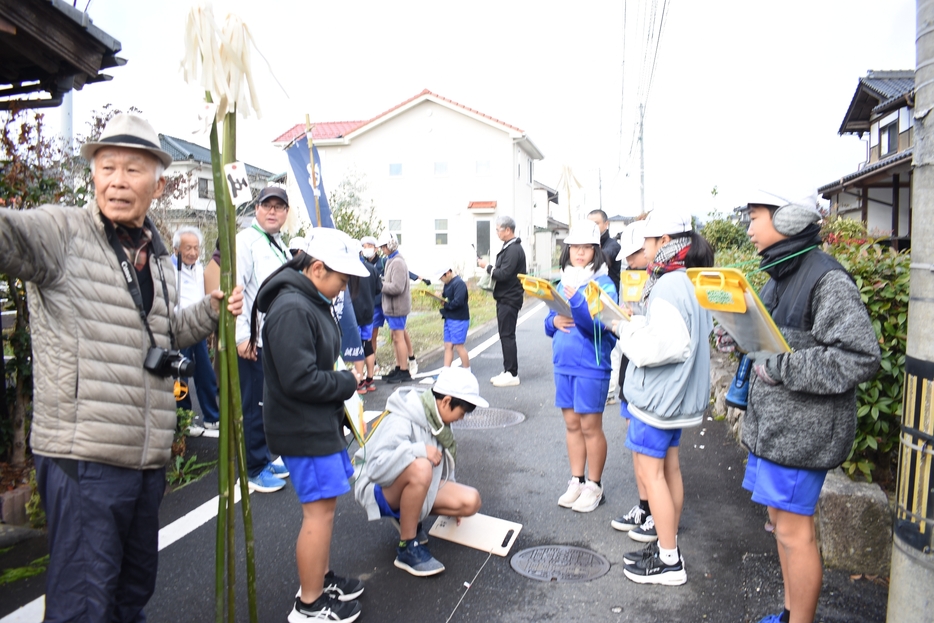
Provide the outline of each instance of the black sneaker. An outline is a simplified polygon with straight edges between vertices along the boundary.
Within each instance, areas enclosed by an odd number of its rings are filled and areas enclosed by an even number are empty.
[[[382,377],[382,381],[389,382],[401,372],[400,368],[397,365],[389,374]]]
[[[412,381],[412,379],[409,370],[398,370],[396,375],[390,376],[387,380],[388,383],[393,384],[402,383]]]
[[[611,526],[615,529],[621,531],[629,531],[640,527],[645,521],[646,517],[646,513],[639,505],[635,505],[628,513],[611,521]]]
[[[362,594],[364,590],[364,586],[363,582],[355,578],[345,578],[340,576],[336,576],[332,571],[328,571],[324,578],[324,592],[329,594],[335,598],[342,602],[347,602],[355,599]]]
[[[351,623],[359,617],[361,609],[358,601],[342,602],[325,592],[311,604],[304,604],[299,597],[296,598],[294,606],[287,619],[291,623],[304,623],[308,621],[325,621]]]
[[[623,558],[624,564],[628,565],[633,564],[638,564],[656,555],[659,551],[657,542],[653,542],[647,544],[643,549],[634,551],[624,554]]]
[[[657,541],[658,538],[654,522],[653,516],[649,515],[640,527],[630,530],[628,533],[633,540],[646,543]]]
[[[687,581],[682,556],[678,550],[678,559],[674,564],[668,565],[661,560],[658,553],[649,558],[634,564],[627,564],[624,570],[625,576],[636,583],[645,584],[656,584],[672,586],[682,585]]]

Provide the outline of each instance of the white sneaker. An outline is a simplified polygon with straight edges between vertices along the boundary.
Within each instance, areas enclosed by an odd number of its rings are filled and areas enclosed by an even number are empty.
[[[605,499],[602,487],[591,481],[587,481],[581,488],[580,494],[572,506],[572,510],[579,512],[590,512],[596,509]]]
[[[558,505],[565,508],[572,508],[574,504],[581,494],[583,484],[576,477],[572,477],[568,482],[568,487],[565,493],[559,497]]]
[[[504,387],[517,386],[520,384],[520,380],[518,376],[514,376],[511,372],[505,372],[498,377],[494,377],[491,381],[495,387]]]
[[[188,437],[199,437],[204,434],[205,430],[203,427],[195,423],[191,423],[185,432]]]
[[[504,371],[502,373],[495,375],[494,376],[490,378],[490,382],[494,384],[495,384],[497,380],[501,378],[508,373]]]
[[[418,363],[416,359],[413,358],[408,360],[408,368],[410,375],[414,377],[418,372]]]

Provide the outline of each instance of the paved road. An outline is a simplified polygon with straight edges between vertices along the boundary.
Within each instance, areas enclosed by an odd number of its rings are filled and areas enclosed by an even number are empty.
[[[773,538],[763,530],[764,508],[751,503],[741,487],[744,454],[727,435],[725,424],[711,420],[684,433],[681,456],[686,495],[679,540],[686,563],[688,583],[680,587],[639,586],[624,578],[622,556],[639,545],[608,525],[613,517],[629,509],[636,499],[630,454],[623,446],[625,427],[614,404],[603,415],[610,453],[603,480],[608,502],[590,514],[580,514],[556,506],[569,478],[561,413],[554,407],[550,343],[542,330],[543,309],[518,327],[521,386],[514,388],[493,388],[486,379],[502,370],[498,343],[472,360],[472,368],[491,407],[518,411],[527,417],[520,425],[494,430],[458,430],[457,478],[480,489],[485,513],[524,525],[511,553],[539,545],[573,545],[593,550],[610,560],[611,570],[599,579],[582,583],[538,582],[513,572],[509,560],[432,538],[431,551],[448,568],[442,575],[421,580],[393,567],[395,531],[388,522],[369,522],[349,494],[338,501],[330,564],[338,573],[361,577],[367,584],[360,621],[404,622],[441,622],[626,621],[635,623],[689,621],[748,622],[781,609],[781,582]],[[300,508],[290,486],[278,493],[252,496],[256,540],[259,613],[263,623],[285,621],[298,586],[294,562],[294,543],[301,520]],[[215,522],[211,520],[161,551],[157,591],[147,610],[149,621],[179,623],[213,621],[213,571]],[[818,620],[828,623],[874,623],[885,619],[886,588],[864,580],[851,582],[845,573],[827,572]],[[210,477],[166,496],[160,515],[162,526],[168,525],[216,495],[216,478]],[[42,594],[42,576],[0,590],[0,617]],[[367,409],[382,409],[393,387],[384,385],[366,397]],[[215,456],[216,440],[192,439],[188,447],[202,458]],[[43,551],[40,541],[16,546],[21,558]],[[470,338],[470,349],[494,334],[495,327]],[[237,620],[246,621],[246,598],[241,590]],[[440,363],[420,360],[423,371]],[[1,623],[39,619],[7,617]]]

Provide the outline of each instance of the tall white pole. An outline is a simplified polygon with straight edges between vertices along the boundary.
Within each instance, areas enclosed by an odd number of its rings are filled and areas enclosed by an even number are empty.
[[[645,192],[644,173],[645,169],[644,152],[644,137],[643,132],[644,110],[643,104],[640,104],[639,111],[639,133],[640,155],[640,204],[641,208],[640,213],[645,214]]]
[[[64,94],[62,103],[60,107],[61,115],[61,134],[63,141],[63,147],[66,154],[70,156],[73,152],[73,90],[69,90]]]

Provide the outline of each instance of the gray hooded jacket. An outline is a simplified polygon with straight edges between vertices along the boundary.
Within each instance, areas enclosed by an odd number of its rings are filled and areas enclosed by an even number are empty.
[[[377,483],[382,487],[389,487],[416,458],[427,458],[426,445],[432,445],[442,452],[442,462],[432,470],[432,480],[420,514],[420,521],[427,517],[433,507],[442,480],[454,482],[454,461],[433,435],[420,398],[421,391],[414,388],[401,388],[391,395],[386,406],[387,413],[363,448],[354,455],[355,474],[354,491],[355,500],[366,510],[369,521],[380,519],[380,513],[374,494],[374,487]]]

